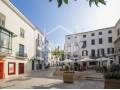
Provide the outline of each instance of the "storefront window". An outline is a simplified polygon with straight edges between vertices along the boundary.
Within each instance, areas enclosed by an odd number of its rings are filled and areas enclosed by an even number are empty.
[[[15,67],[16,69],[16,64],[12,62],[9,62],[8,65],[8,75],[12,75],[15,74],[16,70]]]

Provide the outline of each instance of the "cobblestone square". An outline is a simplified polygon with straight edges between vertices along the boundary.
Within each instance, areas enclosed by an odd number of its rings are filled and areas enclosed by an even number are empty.
[[[63,83],[62,77],[58,76],[53,76],[54,68],[53,68],[51,69],[50,69],[42,71],[35,71],[26,75],[21,79],[11,80],[8,81],[8,80],[1,81],[0,84],[0,88],[3,89],[103,89],[104,87],[104,80],[90,79],[82,80],[78,80],[73,83],[74,84],[69,84]],[[92,73],[94,77],[96,73],[92,71],[93,72],[90,72],[87,74]],[[98,75],[97,77],[99,77]]]

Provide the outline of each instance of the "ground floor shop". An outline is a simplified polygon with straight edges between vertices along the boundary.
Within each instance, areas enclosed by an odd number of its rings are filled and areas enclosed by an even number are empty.
[[[13,59],[15,60],[9,59],[0,59],[0,79],[10,78],[19,76],[24,74],[28,71],[26,67],[27,61],[25,60],[17,60]]]

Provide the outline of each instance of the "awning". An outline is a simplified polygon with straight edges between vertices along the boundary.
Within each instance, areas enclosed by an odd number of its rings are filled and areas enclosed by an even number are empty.
[[[79,60],[76,62],[86,62],[93,61],[97,61],[95,59],[85,58]]]
[[[59,61],[62,63],[73,63],[74,61],[70,59],[67,59],[63,61]]]
[[[106,58],[102,57],[102,58],[95,59],[98,61],[105,61],[112,60],[114,59]]]

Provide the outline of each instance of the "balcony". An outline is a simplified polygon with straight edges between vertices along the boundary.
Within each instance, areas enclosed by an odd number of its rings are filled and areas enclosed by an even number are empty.
[[[12,51],[12,49],[4,48],[5,47],[0,47],[0,57],[5,57],[11,55]]]
[[[24,53],[18,52],[16,54],[16,58],[21,59],[26,59],[28,57],[27,54],[28,53]]]
[[[3,57],[5,57],[11,54],[12,52],[12,38],[16,36],[16,35],[3,27],[0,26],[0,58]]]

